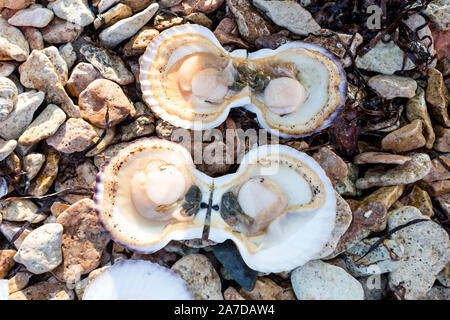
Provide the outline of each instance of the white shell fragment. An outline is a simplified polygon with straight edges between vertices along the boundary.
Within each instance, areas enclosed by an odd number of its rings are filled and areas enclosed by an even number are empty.
[[[5,279],[1,279],[3,280],[0,280],[0,301],[5,300],[9,300],[9,281]]]
[[[171,240],[187,240],[200,238],[220,242],[230,239],[235,242],[244,260],[250,268],[263,272],[278,272],[291,270],[315,258],[329,240],[335,223],[336,207],[336,196],[330,180],[317,162],[306,154],[284,145],[266,145],[255,148],[245,155],[236,173],[212,179],[196,169],[188,152],[182,145],[158,138],[144,138],[126,146],[105,166],[97,178],[95,201],[100,220],[115,241],[137,252],[152,253],[162,248]],[[146,171],[148,164],[152,165],[164,162],[158,175],[148,176],[147,185],[156,184],[146,190],[152,194],[141,194],[137,200],[133,198],[134,187],[133,177]],[[167,185],[172,184],[173,172],[167,168],[178,168],[186,177],[183,193],[172,185],[171,189],[177,192],[177,197],[167,196],[170,201],[164,202],[166,186],[159,175],[167,174]],[[156,196],[160,197],[156,207],[152,205]]]
[[[91,282],[84,291],[83,300],[194,300],[194,295],[190,290],[187,283],[176,273],[169,269],[148,261],[140,260],[123,260],[118,262],[111,267],[104,271]]]
[[[150,43],[141,59],[140,72],[140,81],[144,100],[154,113],[173,125],[187,129],[204,130],[216,127],[225,121],[231,108],[244,107],[255,113],[261,126],[274,134],[284,137],[297,137],[309,135],[328,127],[339,112],[346,99],[347,86],[345,73],[339,61],[330,53],[323,48],[314,44],[298,41],[286,43],[275,50],[264,49],[251,53],[241,49],[230,53],[224,49],[211,31],[203,26],[193,24],[173,27],[164,31]]]

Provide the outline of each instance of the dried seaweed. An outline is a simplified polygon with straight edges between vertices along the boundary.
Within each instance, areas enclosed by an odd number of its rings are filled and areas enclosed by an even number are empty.
[[[412,225],[422,222],[427,221],[431,221],[428,219],[415,219],[407,223],[396,227],[388,232],[384,235],[379,238],[368,250],[366,253],[357,260],[354,262],[358,262],[366,256],[373,251],[388,238],[393,234],[399,231],[400,230]]]

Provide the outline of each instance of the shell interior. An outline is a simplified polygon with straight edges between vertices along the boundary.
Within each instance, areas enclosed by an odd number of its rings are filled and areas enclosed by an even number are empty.
[[[313,44],[299,41],[287,43],[274,50],[264,49],[251,53],[241,49],[230,53],[224,49],[209,29],[198,25],[184,25],[171,28],[163,32],[150,43],[141,59],[140,80],[144,100],[158,116],[176,126],[197,130],[204,130],[216,127],[224,122],[231,108],[242,106],[257,114],[261,126],[273,133],[285,137],[296,137],[308,135],[328,127],[346,100],[346,77],[340,62],[330,53],[323,48]],[[289,77],[296,80],[304,87],[306,94],[305,100],[298,109],[279,113],[267,106],[265,98],[269,81],[283,77]],[[202,81],[206,90],[214,101],[205,96],[198,97],[194,92],[195,76],[208,68],[216,68],[225,74],[225,70],[230,70],[232,81],[224,83],[228,86],[228,91],[222,99],[214,100],[224,87],[211,85],[211,81]],[[283,96],[281,91],[277,96]]]
[[[148,261],[140,260],[127,260],[120,261],[104,271],[93,280],[87,287],[83,296],[83,300],[194,300],[194,297],[187,284],[178,274],[169,269]]]
[[[323,170],[314,159],[305,154],[287,146],[279,145],[266,145],[255,148],[244,156],[237,172],[217,178],[212,178],[202,173],[195,168],[187,150],[179,144],[157,138],[145,138],[130,144],[117,154],[98,176],[95,197],[98,213],[101,221],[114,240],[138,252],[151,253],[163,248],[170,240],[186,240],[200,238],[221,242],[230,239],[236,243],[245,262],[253,269],[264,272],[277,272],[290,270],[311,260],[321,250],[328,240],[334,225],[336,210],[336,197],[330,181]],[[130,185],[131,177],[145,167],[141,161],[151,162],[163,157],[166,162],[185,166],[193,185],[201,195],[193,198],[189,192],[183,195],[170,207],[177,212],[186,210],[186,204],[196,204],[194,212],[189,221],[185,221],[178,215],[172,215],[176,218],[161,221],[157,219],[144,217],[136,208],[136,204],[130,195],[134,187]]]
[[[0,300],[9,300],[9,281],[5,279],[1,279],[3,280],[0,280]]]

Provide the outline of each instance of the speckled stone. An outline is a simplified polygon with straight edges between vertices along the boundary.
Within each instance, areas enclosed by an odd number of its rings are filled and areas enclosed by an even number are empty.
[[[68,289],[64,284],[65,283],[59,282],[56,278],[52,277],[45,281],[40,282],[31,286],[27,288],[16,292],[10,295],[10,300],[74,300],[74,295],[73,291]]]
[[[76,118],[71,118],[62,125],[59,128],[53,136],[47,138],[47,144],[53,147],[60,152],[66,153],[71,154],[69,153],[80,152],[86,150],[89,146],[93,144],[93,139],[97,137],[97,133],[90,124],[82,119]]]
[[[423,123],[419,120],[415,120],[401,128],[391,132],[383,138],[381,143],[383,149],[392,149],[398,152],[403,152],[408,151],[422,147],[426,144],[426,140],[422,133]]]
[[[179,274],[188,284],[196,299],[201,300],[224,300],[221,291],[221,282],[218,274],[209,260],[206,256],[199,254],[192,254],[183,257],[174,264],[171,269]]]

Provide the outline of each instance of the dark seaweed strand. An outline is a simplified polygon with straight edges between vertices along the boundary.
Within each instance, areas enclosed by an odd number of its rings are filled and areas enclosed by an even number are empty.
[[[398,226],[395,228],[391,230],[386,234],[380,237],[369,249],[366,253],[357,260],[354,262],[358,262],[378,247],[385,240],[390,236],[400,230],[409,226],[419,223],[419,222],[430,221],[429,219],[415,219],[405,224]]]
[[[81,186],[75,186],[77,187],[69,188],[54,193],[41,196],[36,196],[30,195],[26,196],[12,197],[7,198],[3,201],[12,201],[26,199],[45,200],[49,198],[52,198],[61,196],[65,196],[70,194],[75,195],[92,195],[93,193],[92,189]],[[85,192],[77,191],[74,190],[85,190]]]
[[[211,216],[212,206],[212,202],[214,190],[214,181],[211,189],[208,203],[207,208],[207,212],[206,212],[204,225],[202,233],[202,240],[207,240],[209,239],[210,227]]]

